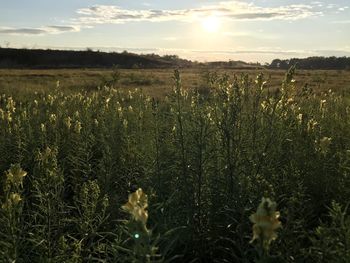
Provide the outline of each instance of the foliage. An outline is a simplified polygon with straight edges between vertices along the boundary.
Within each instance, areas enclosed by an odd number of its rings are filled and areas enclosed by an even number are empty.
[[[302,262],[308,260],[319,262],[347,262],[349,247],[349,213],[346,202],[350,199],[350,109],[348,97],[329,91],[316,94],[306,86],[298,87],[294,79],[295,68],[291,68],[278,89],[270,89],[268,80],[260,73],[254,81],[245,74],[231,76],[209,73],[204,74],[205,85],[192,89],[184,88],[179,72],[175,70],[173,93],[163,99],[150,98],[141,90],[128,91],[117,89],[119,76],[116,72],[113,86],[78,92],[66,92],[59,86],[38,92],[0,96],[0,211],[0,262],[146,262],[253,262],[261,257],[259,262]],[[252,236],[252,222],[248,219],[256,210],[262,197],[270,198],[276,202],[267,201],[269,210],[268,218],[252,217],[256,242],[250,243]],[[139,197],[131,195],[123,211],[122,206],[135,190]],[[140,231],[142,238],[135,240],[135,230]],[[266,218],[272,225],[272,229],[263,224]],[[256,245],[264,235],[262,246]],[[268,259],[261,259],[268,251]],[[262,212],[261,206],[255,215]],[[274,232],[278,228],[278,239]]]

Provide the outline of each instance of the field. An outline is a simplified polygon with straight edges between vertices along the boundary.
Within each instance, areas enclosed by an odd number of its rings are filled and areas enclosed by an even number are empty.
[[[169,70],[76,69],[72,70],[0,70],[0,262],[350,262],[350,71],[294,71],[293,67],[289,72],[273,70],[224,70],[210,71],[201,69]]]
[[[12,70],[0,69],[0,92],[8,94],[29,94],[35,91],[47,91],[55,87],[58,80],[60,83],[60,90],[67,92],[72,91],[74,92],[82,90],[87,91],[94,91],[99,87],[115,85],[120,89],[127,89],[142,88],[144,93],[153,97],[161,98],[168,94],[172,89],[173,84],[172,80],[173,74],[173,70],[169,69],[141,69],[137,70],[117,69],[113,70],[89,69],[35,70]],[[259,73],[263,73],[265,78],[269,80],[269,87],[276,88],[280,86],[285,74],[285,70],[270,70],[266,69],[258,70],[248,70],[244,69],[240,70],[226,69],[211,70],[201,69],[182,69],[181,75],[183,86],[187,89],[206,88],[209,72],[215,72],[221,75],[225,73],[232,77],[235,73],[238,77],[242,74],[248,74],[251,78],[255,78]],[[304,86],[306,83],[317,92],[323,91],[331,89],[337,92],[343,92],[350,93],[350,71],[340,70],[298,70],[294,76],[298,86]]]

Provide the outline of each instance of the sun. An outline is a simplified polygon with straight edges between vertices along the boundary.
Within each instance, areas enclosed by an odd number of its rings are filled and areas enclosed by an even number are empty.
[[[202,26],[205,31],[209,33],[213,33],[217,32],[220,28],[220,23],[221,25],[219,18],[215,16],[208,16],[202,20]]]

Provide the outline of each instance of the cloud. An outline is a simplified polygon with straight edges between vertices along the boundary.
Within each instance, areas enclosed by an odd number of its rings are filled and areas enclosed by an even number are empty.
[[[343,7],[338,8],[338,11],[346,11],[346,9],[350,8],[347,6],[345,6]]]
[[[1,28],[0,30],[0,34],[9,34],[26,35],[39,35],[45,33],[45,30],[33,28]]]
[[[58,34],[68,32],[76,32],[81,30],[78,26],[62,26],[52,25],[54,26],[49,26],[37,28],[18,28],[0,27],[0,34],[24,35],[37,35],[54,34]]]
[[[335,24],[350,24],[350,20],[340,20],[336,21],[333,21],[330,23]]]
[[[179,39],[178,37],[164,37],[163,40],[168,41],[175,41]]]
[[[120,24],[128,22],[147,21],[155,22],[168,21],[183,21],[188,22],[197,20],[210,15],[214,15],[224,19],[233,20],[295,20],[322,15],[322,12],[315,10],[315,5],[307,5],[301,4],[295,5],[288,5],[277,7],[265,7],[259,6],[253,3],[249,3],[238,1],[228,1],[210,5],[206,5],[198,8],[170,10],[144,9],[130,10],[132,9],[124,9],[118,6],[110,5],[97,5],[77,10],[79,17],[74,20],[75,23],[88,25],[99,24]]]

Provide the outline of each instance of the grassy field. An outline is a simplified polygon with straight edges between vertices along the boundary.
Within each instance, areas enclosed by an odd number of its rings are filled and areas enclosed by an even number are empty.
[[[350,187],[350,71],[296,71],[265,71],[263,75],[256,71],[230,71],[220,70],[216,73],[199,70],[185,70],[181,72],[169,70],[10,70],[0,70],[0,262],[247,262],[350,262],[350,216],[349,211]]]
[[[169,69],[159,70],[152,70],[148,69],[144,70],[126,70],[120,69],[116,70],[86,69],[69,69],[65,70],[0,70],[0,91],[7,94],[30,93],[34,91],[45,91],[55,87],[58,80],[62,90],[69,91],[77,91],[81,90],[94,91],[99,86],[109,85],[114,85],[121,89],[127,89],[142,88],[145,93],[151,96],[159,97],[163,97],[171,91],[172,87],[172,82],[173,70]],[[340,71],[332,70],[326,71],[318,70],[312,71],[298,70],[294,76],[298,86],[303,86],[307,84],[317,92],[331,89],[338,92],[346,92],[348,95],[350,88],[350,71]],[[231,78],[234,75],[248,74],[252,79],[258,74],[262,72],[269,81],[269,86],[273,88],[279,87],[286,71],[280,70],[222,70],[186,69],[181,70],[182,80],[184,88],[205,88],[208,76],[208,72],[216,72],[219,74],[227,73]]]

